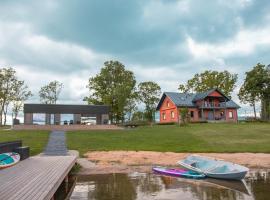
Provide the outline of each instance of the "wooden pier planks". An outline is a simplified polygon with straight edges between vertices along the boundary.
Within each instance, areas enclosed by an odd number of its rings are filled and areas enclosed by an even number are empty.
[[[19,200],[46,199],[51,199],[56,191],[60,185],[75,163],[76,161],[76,156],[35,156],[20,162],[16,165],[10,168],[0,170],[0,199],[10,200],[14,200],[19,199]]]

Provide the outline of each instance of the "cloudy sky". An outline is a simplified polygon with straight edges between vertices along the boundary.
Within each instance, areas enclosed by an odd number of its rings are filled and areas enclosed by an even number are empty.
[[[157,82],[162,87],[162,91],[177,91],[178,85],[184,82],[195,74],[207,69],[214,70],[228,70],[233,73],[239,73],[239,80],[233,96],[235,101],[239,102],[236,96],[238,90],[243,80],[244,73],[257,63],[270,64],[270,0],[130,0],[48,0],[44,1],[32,0],[0,0],[0,67],[6,67],[10,66],[16,69],[20,78],[26,81],[35,95],[30,101],[35,102],[39,101],[37,92],[41,86],[53,80],[58,80],[64,83],[64,87],[61,97],[60,103],[82,103],[82,99],[88,92],[86,85],[90,76],[94,76],[100,69],[106,60],[118,60],[135,73],[138,82],[151,80]],[[240,112],[244,112],[249,107],[244,106]]]

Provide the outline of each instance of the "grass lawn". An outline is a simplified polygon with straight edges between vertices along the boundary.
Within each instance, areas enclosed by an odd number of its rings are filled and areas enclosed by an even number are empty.
[[[247,123],[243,124],[191,124],[185,127],[180,127],[176,125],[162,125],[150,127],[141,127],[134,129],[127,130],[95,131],[76,131],[67,133],[68,149],[78,149],[82,155],[88,151],[94,151],[125,150],[133,150],[137,151],[141,150],[167,152],[165,151],[178,152],[261,152],[270,153],[270,124],[258,123]]]
[[[0,142],[3,142],[17,140],[22,140],[24,146],[29,146],[30,148],[30,153],[31,155],[35,155],[42,152],[46,144],[47,144],[49,133],[48,131],[21,131],[5,130],[1,130],[0,128]]]
[[[261,152],[270,153],[270,124],[256,123],[248,123],[244,124],[191,124],[185,127],[180,127],[176,125],[168,125],[148,127],[140,127],[135,129],[96,131],[83,131],[67,132],[67,138],[68,148],[79,150],[81,155],[82,155],[88,151],[103,151],[116,150],[133,150],[137,151],[141,150],[167,152],[165,151],[178,152]],[[23,145],[30,146],[31,152],[31,156],[42,152],[48,140],[49,131],[22,131],[0,130],[0,142],[15,140],[19,139],[23,140]]]
[[[8,129],[12,127],[8,125],[4,126],[0,126],[0,130],[4,129]]]

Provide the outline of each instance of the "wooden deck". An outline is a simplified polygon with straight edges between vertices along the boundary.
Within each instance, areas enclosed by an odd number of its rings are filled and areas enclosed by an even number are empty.
[[[24,200],[43,199],[51,199],[56,191],[75,163],[77,158],[74,156],[34,156],[20,162],[16,165],[12,167],[6,169],[0,170],[0,199],[7,200]]]

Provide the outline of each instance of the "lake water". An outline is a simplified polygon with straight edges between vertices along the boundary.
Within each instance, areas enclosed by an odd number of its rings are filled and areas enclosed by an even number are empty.
[[[72,200],[80,199],[85,200],[91,199],[98,200],[150,200],[154,199],[167,200],[171,199],[174,200],[184,199],[207,200],[217,200],[221,199],[223,200],[227,199],[232,200],[265,200],[270,199],[270,171],[262,170],[257,170],[250,173],[249,178],[246,178],[244,182],[236,181],[225,181],[213,179],[196,180],[163,176],[150,173],[109,174],[92,175],[84,176],[79,176],[75,187],[71,197]]]

